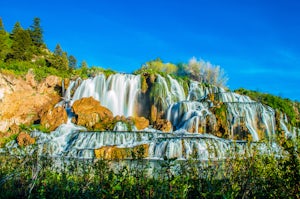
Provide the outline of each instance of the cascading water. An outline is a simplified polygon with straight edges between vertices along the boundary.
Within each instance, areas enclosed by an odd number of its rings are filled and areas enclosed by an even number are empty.
[[[216,159],[222,159],[229,157],[230,151],[239,149],[238,153],[245,153],[243,147],[244,143],[239,144],[228,140],[218,138],[214,136],[206,134],[176,134],[156,132],[145,132],[141,131],[137,132],[132,132],[128,131],[120,132],[109,131],[103,132],[85,132],[85,128],[71,124],[62,125],[50,134],[46,134],[38,131],[33,131],[30,136],[37,138],[37,150],[40,155],[46,155],[52,157],[58,157],[88,159],[95,158],[94,150],[106,146],[112,146],[120,148],[128,148],[138,146],[145,144],[149,146],[149,150],[146,156],[149,159],[161,159],[168,158],[187,159],[191,157],[203,160],[207,160],[211,158]]]
[[[224,89],[222,88],[210,85],[211,86],[206,86],[195,81],[191,81],[190,83],[188,96],[187,99],[189,101],[198,101],[202,100],[206,97],[211,94],[217,93],[224,92]]]
[[[195,101],[181,101],[170,106],[167,113],[167,118],[173,125],[175,129],[175,130],[182,129],[189,131],[189,129],[194,128],[195,130],[194,132],[198,133],[199,131],[198,130],[199,122],[205,122],[208,115],[211,115],[211,112],[209,110],[208,103],[204,103]]]
[[[134,112],[135,105],[137,102],[139,93],[141,88],[140,84],[141,80],[139,75],[135,76],[136,75],[122,74],[117,74],[111,75],[106,79],[105,75],[101,74],[91,79],[84,80],[81,84],[76,90],[74,94],[72,99],[72,103],[77,100],[84,97],[89,97],[91,96],[97,100],[100,101],[101,105],[106,107],[111,110],[114,115],[123,115],[127,117],[134,115],[135,111]]]
[[[161,111],[166,111],[167,108],[172,104],[179,101],[185,100],[185,95],[183,87],[174,79],[169,76],[166,77],[168,78],[165,78],[159,75],[157,75],[156,81],[154,84],[154,89],[153,87],[154,93],[153,92],[154,98],[154,102],[156,105],[160,104],[160,107]]]
[[[113,132],[84,132],[85,128],[72,124],[70,118],[68,124],[62,125],[53,132],[49,134],[36,131],[32,132],[32,136],[37,138],[38,149],[40,154],[47,154],[54,157],[59,156],[82,158],[95,158],[94,150],[106,146],[113,146],[121,148],[132,147],[144,144],[149,145],[148,158],[152,159],[173,158],[186,159],[190,157],[195,157],[198,159],[207,159],[211,158],[220,159],[227,157],[228,151],[239,148],[242,154],[245,152],[243,143],[236,143],[237,146],[232,147],[233,142],[210,135],[210,131],[206,129],[208,121],[213,127],[217,122],[217,118],[213,110],[221,105],[226,107],[226,115],[227,131],[231,133],[233,138],[236,130],[243,123],[251,134],[253,140],[257,141],[263,137],[271,138],[275,133],[275,111],[271,108],[260,103],[253,101],[249,97],[230,92],[226,92],[223,88],[201,84],[198,82],[191,81],[189,85],[188,95],[186,96],[182,85],[175,79],[169,76],[165,77],[158,75],[157,76],[149,96],[154,98],[153,103],[156,105],[160,105],[161,111],[165,113],[165,118],[171,122],[175,131],[174,133],[164,133],[147,127],[146,132],[128,131],[128,124],[117,122]],[[114,116],[120,115],[129,116],[134,116],[137,112],[141,113],[144,110],[135,110],[143,107],[139,97],[141,90],[141,79],[139,75],[119,74],[110,75],[107,79],[103,74],[90,79],[84,80],[77,87],[78,81],[71,81],[68,88],[65,90],[64,103],[72,105],[74,101],[82,98],[91,96],[97,100],[104,106],[111,110]],[[282,129],[287,131],[283,116],[281,122]],[[129,129],[136,130],[133,125]]]
[[[244,122],[247,128],[251,134],[253,141],[257,141],[260,139],[265,137],[270,138],[275,132],[275,112],[271,107],[265,106],[260,103],[256,102],[252,100],[247,96],[240,95],[235,93],[225,92],[222,93],[218,93],[218,99],[226,105],[227,109],[227,119],[229,122],[229,127],[231,130],[233,136],[233,131],[234,127],[241,126],[241,122]]]

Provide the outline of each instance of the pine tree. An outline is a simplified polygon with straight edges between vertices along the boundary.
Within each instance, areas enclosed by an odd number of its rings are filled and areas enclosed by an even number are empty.
[[[0,16],[0,31],[5,31],[2,19]]]
[[[69,68],[69,62],[68,58],[67,53],[63,51],[60,45],[61,44],[57,44],[54,51],[53,56],[51,63],[51,66],[59,70],[68,70]]]
[[[60,56],[61,57],[63,53],[63,51],[60,45],[61,44],[57,44],[54,51],[54,55],[56,56]]]
[[[64,52],[62,53],[61,62],[61,69],[66,70],[70,69],[69,68],[69,64],[68,57],[66,52]]]
[[[0,18],[0,60],[3,61],[8,53],[9,49],[8,42],[8,35],[4,28],[3,21],[2,23],[2,18]]]
[[[88,68],[87,62],[84,60],[83,62],[82,60],[81,67],[82,69],[87,70]]]
[[[77,61],[75,57],[72,55],[70,55],[68,59],[69,61],[69,68],[72,69],[76,69],[77,65]]]
[[[29,32],[26,30],[20,29],[14,33],[12,46],[11,47],[11,53],[13,58],[19,60],[24,60],[22,61],[30,60],[32,56],[32,46],[33,46],[31,38]]]
[[[88,68],[87,62],[85,60],[81,62],[81,70],[83,74],[87,74]]]
[[[43,45],[43,31],[40,25],[40,18],[36,17],[35,17],[32,26],[31,24],[29,31],[30,29],[30,35],[34,45],[38,47],[41,47],[39,46]]]
[[[14,36],[19,30],[23,30],[23,28],[21,26],[20,22],[16,22],[10,35],[10,37],[12,40]]]

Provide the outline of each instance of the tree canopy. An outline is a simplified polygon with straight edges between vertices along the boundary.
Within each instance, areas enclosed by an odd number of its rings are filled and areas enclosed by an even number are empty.
[[[42,45],[43,45],[43,31],[40,25],[40,18],[36,17],[35,16],[33,24],[30,27],[29,32],[34,45],[38,46],[38,47]]]

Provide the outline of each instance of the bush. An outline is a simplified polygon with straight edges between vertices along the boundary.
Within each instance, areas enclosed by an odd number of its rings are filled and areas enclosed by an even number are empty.
[[[124,161],[88,160],[71,160],[43,158],[35,154],[21,158],[10,156],[0,156],[1,161],[0,168],[0,198],[115,198],[299,198],[299,181],[299,141],[281,140],[285,156],[277,156],[273,154],[261,154],[256,150],[250,155],[232,154],[231,158],[219,162],[211,160],[201,162],[192,158],[186,161],[181,161],[174,159],[166,159],[156,162],[160,166],[155,166],[152,175],[149,171],[150,162],[139,158],[137,153],[136,159]]]

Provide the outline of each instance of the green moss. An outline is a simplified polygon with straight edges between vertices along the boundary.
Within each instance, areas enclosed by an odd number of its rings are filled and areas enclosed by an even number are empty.
[[[227,108],[225,104],[221,104],[220,107],[217,107],[213,110],[215,111],[215,115],[223,121],[222,123],[227,120],[226,119]]]
[[[219,137],[228,138],[229,135],[227,121],[227,108],[225,104],[222,104],[218,107],[214,107],[212,111],[215,115],[218,122],[217,124],[218,128],[214,134],[218,136]]]
[[[13,140],[17,140],[16,139],[18,135],[18,133],[14,134],[13,134],[8,137],[1,138],[0,141],[0,148],[5,147],[6,144]]]
[[[148,78],[144,76],[146,75],[141,75],[141,89],[143,93],[146,93],[148,89],[147,79]]]

